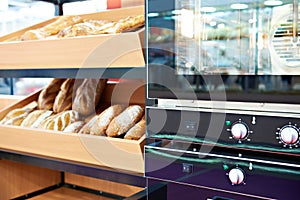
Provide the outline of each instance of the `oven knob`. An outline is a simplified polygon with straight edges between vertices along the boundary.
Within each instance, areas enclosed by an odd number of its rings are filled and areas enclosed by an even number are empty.
[[[228,174],[229,180],[230,180],[232,185],[237,185],[244,184],[245,177],[245,173],[244,172],[241,168],[237,167],[232,169],[231,169]]]
[[[278,134],[281,141],[283,143],[287,145],[293,145],[299,142],[299,130],[296,126],[292,125],[286,125],[279,130]]]
[[[232,137],[238,140],[242,140],[246,138],[248,135],[248,128],[246,124],[242,122],[238,122],[234,124],[233,124],[231,128],[231,133]]]

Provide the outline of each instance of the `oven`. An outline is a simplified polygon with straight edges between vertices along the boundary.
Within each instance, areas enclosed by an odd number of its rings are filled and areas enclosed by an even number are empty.
[[[166,191],[162,199],[279,199],[297,199],[300,182],[300,45],[299,0],[268,1],[264,0],[232,0],[226,1],[180,0],[148,0],[146,4],[147,12],[147,94],[148,104],[146,108],[147,124],[147,141],[145,147],[145,172],[149,186],[161,183]]]

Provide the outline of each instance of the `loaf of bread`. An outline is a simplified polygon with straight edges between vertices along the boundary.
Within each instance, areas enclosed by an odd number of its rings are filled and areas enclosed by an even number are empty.
[[[108,127],[106,131],[107,136],[112,137],[116,137],[124,134],[125,133],[139,121],[143,115],[144,110],[143,109],[141,106],[137,105],[132,105],[128,107],[116,117],[112,120]]]
[[[56,97],[54,101],[53,107],[53,111],[56,113],[62,112],[63,111],[70,110],[72,106],[72,98],[75,80],[76,79],[68,79],[64,81],[60,88],[60,90]]]
[[[0,121],[0,124],[7,125],[15,125],[19,126],[28,114],[32,111],[33,111],[33,108],[27,108],[23,107],[25,108],[20,108],[14,109],[7,113],[4,118]]]
[[[146,121],[144,116],[140,121],[136,124],[125,134],[124,139],[137,140],[138,140],[145,134],[146,130]]]
[[[84,126],[85,122],[83,121],[77,121],[75,122],[74,122],[67,126],[63,131],[63,132],[68,133],[78,133],[80,129]]]
[[[79,114],[78,112],[70,110],[66,110],[68,111],[64,111],[57,114],[49,117],[44,120],[39,127],[40,128],[49,130],[62,131],[68,126],[76,121],[80,121]]]
[[[106,85],[107,80],[105,79],[84,79],[84,80],[78,88],[76,92],[76,94],[73,100],[72,109],[78,112],[82,115],[86,116],[96,112],[96,107],[98,104],[104,89]]]
[[[97,120],[98,116],[96,115],[93,117],[80,129],[79,134],[90,134],[91,127],[92,127]]]
[[[38,29],[29,30],[25,32],[25,33],[21,35],[20,40],[24,41],[27,40],[32,40],[43,39],[56,34],[61,30],[64,28],[65,28],[74,24],[82,22],[84,20],[79,16],[60,16],[58,19],[51,23]]]
[[[43,121],[53,113],[52,111],[46,110],[35,110],[33,111],[27,115],[25,119],[24,119],[20,125],[20,126],[25,127],[37,128],[40,124]]]
[[[125,108],[125,106],[121,105],[113,105],[106,109],[102,112],[100,114],[97,118],[97,119],[93,125],[90,130],[90,134],[93,135],[97,135],[104,136],[107,134],[105,133],[108,126],[113,119],[114,118],[120,114]]]
[[[38,109],[41,110],[52,110],[55,99],[59,92],[62,84],[65,80],[66,79],[53,79],[41,92],[39,95],[38,100]]]

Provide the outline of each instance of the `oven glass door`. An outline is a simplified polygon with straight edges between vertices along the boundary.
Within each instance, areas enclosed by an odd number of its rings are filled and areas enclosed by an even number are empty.
[[[148,46],[147,50],[148,72],[148,98],[208,100],[284,103],[299,103],[300,91],[300,65],[299,0],[266,1],[262,0],[237,0],[223,1],[213,0],[209,1],[197,0],[149,0],[147,6],[148,30],[147,34]]]

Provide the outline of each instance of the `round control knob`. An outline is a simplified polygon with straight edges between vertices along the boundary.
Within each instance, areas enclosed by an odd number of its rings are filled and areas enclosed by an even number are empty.
[[[236,139],[241,140],[246,138],[248,134],[248,129],[247,125],[241,122],[238,122],[232,125],[234,126],[231,127],[231,131],[232,137]]]
[[[238,185],[244,183],[245,177],[245,175],[242,169],[237,167],[238,168],[234,168],[229,171],[228,175],[230,182],[231,180],[232,185]]]
[[[279,137],[281,141],[285,144],[290,145],[296,144],[299,140],[299,129],[295,126],[291,125],[287,125],[287,126],[282,127],[279,132]]]

